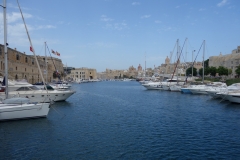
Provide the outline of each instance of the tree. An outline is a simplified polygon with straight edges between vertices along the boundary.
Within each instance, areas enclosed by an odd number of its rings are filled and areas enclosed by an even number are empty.
[[[208,68],[204,68],[204,75],[208,75],[209,73],[209,69]],[[199,71],[199,75],[202,76],[203,72],[203,68],[200,68]]]
[[[217,72],[217,68],[215,67],[208,67],[208,71],[210,75],[215,77],[215,76]]]
[[[231,75],[232,73],[232,69],[228,69],[228,75]]]
[[[209,66],[209,59],[208,59],[204,61],[204,68],[208,68]]]
[[[188,76],[192,74],[192,67],[188,68],[186,71],[186,75]],[[193,76],[196,76],[197,74],[197,69],[193,67]]]
[[[236,67],[238,68],[235,70],[235,72],[238,76],[239,78],[240,74],[240,65]]]
[[[219,66],[217,70],[217,71],[219,75],[220,76],[224,75],[228,75],[228,69],[222,66]]]

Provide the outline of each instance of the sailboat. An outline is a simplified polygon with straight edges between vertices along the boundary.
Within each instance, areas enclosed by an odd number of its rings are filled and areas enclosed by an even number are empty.
[[[5,120],[22,119],[31,118],[46,117],[49,111],[49,103],[38,103],[32,104],[34,103],[29,103],[29,99],[27,98],[18,98],[20,97],[12,98],[8,98],[8,71],[7,44],[7,30],[6,25],[7,27],[6,20],[6,0],[4,0],[3,3],[3,9],[4,29],[4,43],[5,71],[5,80],[6,78],[5,85],[5,92],[6,96],[5,100],[2,100],[0,104],[0,119],[1,121]]]

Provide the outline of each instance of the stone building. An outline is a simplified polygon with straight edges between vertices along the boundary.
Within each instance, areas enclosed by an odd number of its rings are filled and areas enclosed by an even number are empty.
[[[71,79],[77,82],[82,81],[80,80],[84,80],[97,79],[97,73],[96,69],[92,69],[81,67],[83,68],[73,68],[71,71],[70,75],[69,75]]]
[[[41,77],[38,69],[37,64],[33,55],[26,55],[26,52],[22,53],[18,51],[17,50],[17,49],[8,48],[8,69],[9,79],[25,79],[30,83],[35,83],[41,81]],[[4,47],[1,43],[0,46],[0,64],[1,62],[0,71],[0,76],[4,76],[5,69],[4,56]],[[44,57],[38,56],[37,57],[42,73],[45,73],[44,70],[46,70],[46,64],[45,59],[42,58]],[[53,67],[50,62],[47,69],[48,71],[48,80],[49,82],[53,80],[53,73],[55,69],[53,71]],[[62,64],[60,59],[57,59],[57,65],[61,67]],[[44,78],[46,74],[43,74]]]
[[[181,63],[179,59],[178,64],[176,62],[174,63],[170,63],[170,58],[169,60],[168,55],[165,60],[165,63],[158,67],[159,74],[172,74],[174,71],[174,69],[176,74],[176,66],[177,64],[178,72],[179,74],[184,75],[186,73],[186,69],[189,69],[187,68],[192,67],[192,62],[189,62]],[[202,62],[195,62],[194,65],[194,69],[195,67],[198,71],[201,67],[202,69]]]
[[[124,70],[118,70],[106,69],[105,73],[106,79],[119,79],[123,78],[123,75],[125,75]]]
[[[231,54],[223,55],[222,56],[221,52],[219,56],[213,56],[209,57],[209,66],[212,66],[218,68],[220,66],[222,66],[232,70],[231,78],[232,77],[234,77],[236,75],[235,71],[240,64],[240,46],[238,46],[237,49],[232,50],[232,53]]]

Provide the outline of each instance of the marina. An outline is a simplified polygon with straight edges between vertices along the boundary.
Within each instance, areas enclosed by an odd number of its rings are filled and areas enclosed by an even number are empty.
[[[0,124],[1,143],[0,152],[1,158],[6,159],[60,159],[99,159],[234,159],[240,156],[240,140],[239,135],[240,129],[239,125],[240,109],[239,104],[232,103],[218,99],[212,99],[211,96],[205,95],[184,94],[180,92],[175,92],[160,90],[148,90],[138,82],[134,81],[101,81],[103,82],[91,83],[71,84],[76,92],[64,102],[55,102],[51,107],[47,118],[2,122]]]

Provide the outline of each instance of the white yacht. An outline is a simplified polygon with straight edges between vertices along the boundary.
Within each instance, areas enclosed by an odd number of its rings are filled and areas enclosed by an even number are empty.
[[[12,98],[4,100],[0,103],[0,121],[13,120],[20,119],[35,118],[46,117],[48,114],[50,107],[50,103],[38,103],[34,104],[29,103],[29,99],[25,98]]]
[[[240,91],[228,91],[230,92],[216,93],[222,96],[220,97],[224,100],[229,100],[231,102],[236,103],[240,103]]]
[[[162,86],[163,90],[170,91],[170,87],[177,84],[179,85],[183,85],[185,83],[176,79],[167,79],[167,80],[162,82]]]
[[[20,80],[8,80],[8,91],[14,91],[21,87],[25,86],[28,87],[33,85],[29,83],[24,79]],[[5,85],[5,81],[3,77],[0,77],[0,81],[3,82],[3,87]]]
[[[211,83],[204,85],[205,84],[200,85],[196,85],[193,87],[188,89],[194,94],[208,94],[207,90],[209,90],[213,88],[224,87],[226,87],[226,83],[218,82],[211,82]]]
[[[171,91],[180,92],[181,92],[181,89],[183,85],[177,84],[173,85],[171,85],[170,88]]]
[[[50,102],[55,101],[53,102],[60,101],[64,101],[76,92],[72,90],[56,90],[51,87],[52,86],[47,86],[47,90],[43,89],[43,90],[36,87],[36,86],[33,85],[28,87],[24,86],[19,88],[15,91],[13,91],[9,92],[9,96],[10,98],[14,97],[18,97],[29,98],[30,100],[30,102]],[[0,97],[4,98],[5,94],[4,92],[0,92]]]
[[[151,82],[147,83],[141,85],[144,86],[146,89],[151,90],[162,90],[163,89],[162,86],[162,82]]]

